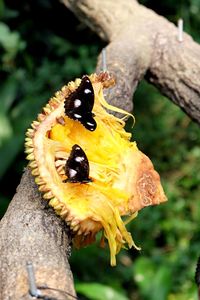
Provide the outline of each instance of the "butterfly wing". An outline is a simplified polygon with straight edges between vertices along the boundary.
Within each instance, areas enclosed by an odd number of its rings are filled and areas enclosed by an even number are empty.
[[[65,168],[65,172],[68,178],[66,181],[76,183],[74,182],[86,183],[91,181],[91,179],[89,177],[89,163],[86,155],[82,148],[79,145],[75,144],[72,148],[70,155],[67,161],[66,162]]]
[[[77,89],[67,97],[64,104],[65,112],[65,113],[69,118],[80,121],[87,130],[94,131],[96,128],[96,121],[94,120],[92,111],[94,104],[94,92],[92,84],[88,76],[84,76],[82,79],[81,83]]]

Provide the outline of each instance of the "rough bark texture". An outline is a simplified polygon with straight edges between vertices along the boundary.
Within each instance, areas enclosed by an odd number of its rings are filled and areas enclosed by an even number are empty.
[[[123,108],[131,110],[132,106],[132,96],[136,88],[139,81],[144,77],[158,88],[163,94],[167,96],[180,107],[194,120],[200,124],[200,45],[194,42],[189,35],[183,33],[183,42],[178,42],[178,30],[176,26],[147,8],[140,5],[134,0],[92,0],[62,0],[65,5],[83,22],[89,26],[103,39],[108,42],[107,51],[107,64],[108,70],[116,75],[117,81],[116,87],[110,91],[110,101],[114,104],[119,105]],[[99,59],[99,69],[101,65],[101,56]]]
[[[68,262],[68,258],[70,254],[70,239],[66,225],[58,218],[52,210],[46,206],[46,201],[42,200],[41,196],[34,181],[29,169],[26,169],[16,193],[7,211],[0,224],[0,298],[2,300],[8,300],[33,299],[29,294],[29,289],[26,265],[27,262],[32,262],[34,267],[37,286],[44,286],[61,290],[66,292],[75,296],[73,284],[73,279]],[[61,292],[46,289],[41,290],[42,294],[48,296],[53,299],[73,299],[75,298]]]

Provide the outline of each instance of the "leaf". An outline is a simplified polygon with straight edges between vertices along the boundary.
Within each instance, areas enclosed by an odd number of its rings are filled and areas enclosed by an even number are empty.
[[[21,40],[19,33],[14,31],[12,32],[7,25],[2,22],[0,22],[0,43],[4,49],[5,50],[5,54],[3,56],[2,61],[6,63],[10,60],[14,59],[18,51],[24,49],[25,47],[25,42]]]
[[[0,112],[0,147],[1,147],[4,141],[9,139],[12,135],[13,132],[12,129],[10,122],[6,115],[1,111]]]
[[[159,263],[161,264],[156,263],[149,259],[145,257],[140,257],[136,262],[134,266],[134,278],[141,290],[141,292],[145,297],[145,299],[152,300],[165,300],[167,296],[172,284],[171,281],[172,275],[172,271],[168,265]]]
[[[15,99],[17,91],[18,86],[18,82],[15,75],[11,75],[0,87],[0,91],[1,107],[1,112],[8,112],[8,111],[10,108]]]
[[[94,300],[128,300],[128,298],[124,295],[118,291],[117,291],[111,287],[98,283],[80,283],[76,284],[76,290],[78,293],[83,295],[89,299]]]

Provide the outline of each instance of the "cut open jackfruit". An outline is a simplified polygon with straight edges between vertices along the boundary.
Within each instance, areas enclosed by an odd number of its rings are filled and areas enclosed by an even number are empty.
[[[131,234],[126,229],[125,224],[135,217],[140,209],[146,206],[159,204],[167,200],[161,185],[159,176],[148,157],[138,150],[136,143],[130,141],[132,135],[124,130],[125,123],[124,118],[120,119],[112,114],[108,113],[107,109],[123,113],[125,117],[130,114],[108,104],[104,98],[103,89],[110,87],[113,83],[113,79],[106,73],[88,75],[94,90],[94,102],[93,113],[97,126],[93,132],[86,129],[78,120],[74,120],[66,116],[64,108],[64,103],[80,84],[82,79],[77,79],[60,89],[43,109],[42,113],[38,114],[38,119],[32,123],[32,128],[27,130],[25,143],[27,158],[36,182],[39,186],[39,190],[43,193],[43,197],[49,201],[49,205],[53,207],[58,215],[67,222],[74,233],[73,242],[76,247],[84,246],[93,242],[97,233],[103,231],[101,245],[104,245],[104,236],[107,240],[110,250],[112,266],[116,265],[116,254],[125,246],[137,248],[133,241]],[[66,162],[74,145],[79,145],[84,151],[88,159],[90,170],[89,176],[92,180],[86,183],[76,182],[68,182],[65,170]],[[127,220],[122,220],[122,216],[128,216]]]

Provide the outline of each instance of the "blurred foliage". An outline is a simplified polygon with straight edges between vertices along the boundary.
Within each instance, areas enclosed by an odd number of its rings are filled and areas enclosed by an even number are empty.
[[[114,268],[109,267],[109,256],[108,249],[102,250],[96,244],[72,253],[71,264],[76,284],[76,289],[80,299],[107,300],[124,300],[128,299],[137,300],[197,300],[197,294],[194,282],[194,275],[197,258],[200,254],[199,227],[200,206],[198,202],[200,191],[200,140],[199,127],[194,123],[178,108],[151,86],[142,81],[134,97],[136,123],[133,129],[133,138],[137,141],[139,148],[151,158],[160,174],[168,199],[167,203],[157,207],[150,207],[143,210],[129,227],[137,244],[143,248],[140,253],[132,249],[128,251],[122,251],[118,256],[118,265]],[[0,212],[2,217],[7,206],[14,193],[26,163],[23,151],[24,134],[26,129],[52,94],[68,81],[85,74],[89,74],[94,70],[97,56],[100,50],[104,45],[91,31],[78,22],[74,16],[57,0],[15,1],[6,1],[0,0],[0,79],[0,97],[1,101],[0,116],[0,177],[1,181]],[[199,41],[200,15],[200,0],[182,0],[178,2],[167,0],[159,2],[152,0],[143,0],[141,2],[176,23],[179,17],[184,18],[185,29],[195,40]]]

